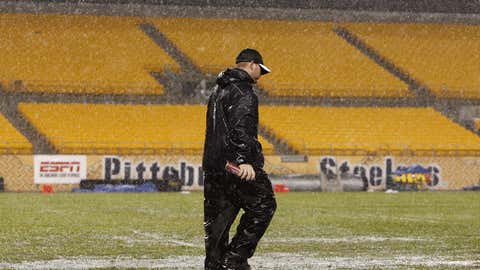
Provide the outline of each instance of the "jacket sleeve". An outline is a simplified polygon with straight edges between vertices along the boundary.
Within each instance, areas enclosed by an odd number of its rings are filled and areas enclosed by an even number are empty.
[[[253,152],[256,146],[258,108],[258,98],[253,92],[248,91],[244,94],[240,94],[236,96],[231,104],[227,109],[228,120],[230,129],[229,134],[229,153],[227,153],[228,159],[238,164],[246,164],[244,163],[253,164],[254,162],[254,157]]]

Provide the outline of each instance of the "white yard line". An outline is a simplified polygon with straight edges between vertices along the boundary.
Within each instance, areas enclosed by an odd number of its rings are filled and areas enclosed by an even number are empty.
[[[124,268],[186,268],[198,265],[200,265],[201,257],[185,256],[180,256],[176,257],[172,257],[163,259],[141,259],[126,257],[81,257],[65,258],[46,261],[41,261],[25,262],[13,264],[0,263],[0,268],[15,269],[79,269],[102,268],[111,268],[115,267]]]
[[[409,242],[421,242],[434,241],[429,239],[409,237],[394,237],[372,236],[352,236],[350,237],[331,238],[327,237],[300,237],[278,238],[266,238],[262,239],[262,243],[281,244],[290,244],[313,243],[351,243],[374,242],[394,241]],[[133,231],[133,235],[127,236],[112,236],[111,239],[123,241],[128,244],[143,243],[157,243],[168,244],[176,246],[183,246],[203,248],[204,245],[202,239],[198,239],[189,241],[172,236],[168,236],[160,234],[136,231]]]
[[[282,238],[266,238],[261,241],[267,243],[290,243],[294,244],[303,243],[349,243],[372,242],[397,241],[413,242],[422,241],[432,241],[427,239],[408,237],[393,237],[371,236],[361,236],[357,237],[352,236],[352,237],[331,238],[325,237],[304,237]]]
[[[199,248],[204,246],[202,245],[192,243],[179,240],[167,240],[169,244],[170,243],[174,245],[181,246],[193,247],[197,247]]]
[[[256,255],[250,261],[254,269],[309,269],[313,270],[345,268],[352,269],[369,269],[373,267],[379,267],[383,269],[394,269],[400,267],[409,267],[418,266],[437,267],[441,266],[456,267],[480,267],[480,260],[466,260],[458,259],[442,256],[407,256],[381,257],[317,257],[307,254],[281,253],[269,253]],[[160,259],[134,258],[124,256],[119,257],[75,257],[44,261],[39,261],[16,263],[0,263],[0,268],[5,269],[76,269],[113,267],[122,268],[175,269],[203,269],[203,256],[179,256]]]
[[[160,234],[136,231],[133,231],[133,235],[125,236],[112,236],[111,239],[116,240],[122,241],[128,244],[143,243],[159,243],[164,245],[181,246],[194,247],[198,248],[202,248],[205,246],[199,241],[188,241],[181,239],[176,238],[178,237],[172,236],[168,236]]]
[[[393,237],[371,236],[359,236],[357,237],[353,236],[351,237],[332,238],[324,237],[304,237],[282,238],[268,238],[262,239],[262,243],[279,244],[290,244],[313,243],[351,243],[374,242],[394,241],[411,242],[419,242],[432,241],[427,239],[408,237]],[[203,248],[203,242],[199,239],[192,241],[188,241],[183,239],[179,239],[174,236],[169,236],[153,233],[134,231],[132,236],[113,236],[112,239],[123,241],[128,244],[143,243],[158,243],[176,246],[182,246]]]

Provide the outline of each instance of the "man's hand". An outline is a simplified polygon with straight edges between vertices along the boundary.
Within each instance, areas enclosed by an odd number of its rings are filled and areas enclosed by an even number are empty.
[[[255,172],[251,164],[241,164],[240,166],[239,164],[240,171],[238,174],[239,177],[244,180],[249,181],[254,180],[255,178]]]

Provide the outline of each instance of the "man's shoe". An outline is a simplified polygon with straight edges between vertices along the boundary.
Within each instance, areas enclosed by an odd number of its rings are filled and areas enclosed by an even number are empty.
[[[218,262],[209,262],[205,264],[205,270],[223,270],[222,265]]]
[[[251,270],[251,268],[249,264],[247,263],[249,262],[245,262],[241,264],[239,269],[244,270]]]
[[[251,268],[249,264],[245,261],[240,263],[236,263],[226,260],[223,261],[221,270],[251,270]]]

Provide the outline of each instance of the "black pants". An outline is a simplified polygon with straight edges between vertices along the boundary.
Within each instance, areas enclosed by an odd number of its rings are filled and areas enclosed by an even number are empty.
[[[274,214],[276,207],[276,203],[271,183],[266,173],[262,171],[256,171],[256,180],[250,181],[241,180],[237,177],[227,173],[223,174],[205,174],[204,197],[204,217],[206,254],[205,265],[205,269],[215,269],[216,265],[226,257],[242,262],[246,262],[253,255],[259,241],[265,232]],[[242,215],[235,235],[229,244],[229,230],[241,208],[245,213]]]

